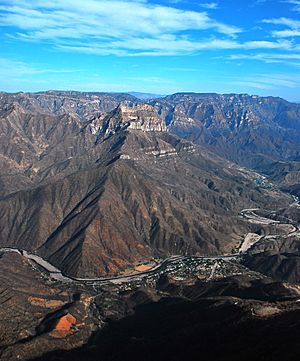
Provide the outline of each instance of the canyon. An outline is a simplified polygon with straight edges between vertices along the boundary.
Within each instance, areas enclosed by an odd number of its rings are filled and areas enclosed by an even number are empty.
[[[40,360],[94,360],[102,354],[105,360],[134,359],[149,346],[159,359],[165,359],[173,347],[174,360],[182,359],[185,345],[189,345],[189,359],[201,349],[207,360],[241,359],[243,349],[265,357],[260,340],[261,334],[253,335],[250,330],[257,326],[270,334],[270,342],[280,355],[285,351],[278,346],[277,327],[285,327],[299,314],[299,238],[300,208],[297,200],[300,195],[300,105],[277,98],[238,94],[210,94],[180,93],[163,97],[140,99],[131,94],[50,91],[37,93],[0,93],[0,316],[0,354],[3,360],[33,359]],[[237,336],[243,329],[256,344],[252,351],[247,348],[246,339],[238,338],[235,357],[217,335],[220,349],[213,353],[214,331],[218,327],[231,337],[226,341],[233,347]],[[207,348],[190,347],[195,341],[195,329],[207,342]],[[150,337],[158,317],[164,320],[161,330]],[[175,340],[184,340],[175,347],[163,333],[168,333]],[[290,360],[297,356],[298,349],[290,343]],[[296,321],[292,326],[295,334],[300,328]],[[119,345],[112,353],[112,343]],[[142,321],[144,329],[136,328]],[[7,328],[9,318],[13,320]]]

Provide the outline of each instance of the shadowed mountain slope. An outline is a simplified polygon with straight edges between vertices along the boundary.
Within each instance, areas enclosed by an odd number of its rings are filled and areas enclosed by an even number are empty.
[[[196,143],[204,145],[215,152],[231,160],[263,172],[274,160],[299,160],[300,152],[299,134],[300,130],[300,105],[291,103],[279,98],[251,96],[246,94],[231,94],[225,95],[213,94],[179,93],[151,102],[158,110],[164,114],[170,129],[173,133],[191,140]]]
[[[192,114],[188,103],[182,103],[180,96],[167,97],[162,101],[165,108],[158,110],[158,105],[142,103],[130,95],[97,93],[50,92],[33,94],[2,94],[0,99],[1,109],[0,127],[2,140],[0,144],[1,173],[0,224],[0,246],[14,246],[38,253],[69,275],[89,277],[120,272],[133,263],[175,254],[212,254],[229,253],[236,248],[249,230],[260,232],[260,226],[252,225],[237,216],[242,208],[259,207],[272,203],[274,208],[286,205],[291,202],[290,198],[272,190],[260,190],[255,183],[257,175],[233,164],[202,147],[197,146],[172,134],[178,122],[178,116],[173,118],[168,126],[165,102],[178,101],[178,110],[196,117],[194,123],[200,124],[200,116],[197,111]],[[248,97],[231,97],[245,102]]]
[[[151,105],[125,101],[111,111],[88,121],[70,113],[53,115],[27,110],[19,101],[8,111],[2,113],[1,125],[8,143],[1,145],[2,158],[12,166],[0,177],[3,184],[0,213],[1,245],[18,247],[37,252],[69,275],[89,277],[118,272],[133,263],[174,254],[216,254],[230,251],[239,244],[243,236],[252,226],[237,216],[242,208],[273,203],[274,207],[289,203],[290,199],[272,191],[256,189],[255,181],[256,175],[169,133],[163,118]]]

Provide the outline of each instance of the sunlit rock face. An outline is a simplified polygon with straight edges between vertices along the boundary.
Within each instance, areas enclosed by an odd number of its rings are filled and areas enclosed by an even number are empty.
[[[160,99],[155,99],[148,102],[155,107],[158,113],[164,116],[169,132],[203,146],[223,157],[240,164],[271,175],[274,170],[274,161],[300,161],[300,144],[299,140],[300,124],[300,105],[287,102],[283,99],[272,97],[262,97],[244,94],[213,94],[179,93]]]
[[[225,102],[243,103],[264,101],[237,96],[227,100],[217,96],[181,95],[144,103],[129,95],[95,93],[51,92],[43,94],[0,94],[0,246],[21,248],[36,253],[61,270],[64,274],[90,278],[108,274],[117,274],[136,262],[143,262],[152,257],[165,257],[172,254],[195,254],[210,255],[230,252],[240,241],[244,234],[250,232],[249,227],[238,215],[241,208],[265,208],[270,204],[283,206],[289,199],[276,192],[263,194],[254,181],[258,175],[243,170],[208,150],[219,150],[221,156],[238,153],[233,146],[243,144],[238,148],[244,151],[260,144],[251,142],[244,142],[245,137],[235,128],[217,132],[216,120],[209,126],[209,112],[202,113],[200,103],[219,103],[220,110]],[[186,124],[179,127],[175,120],[179,118],[188,120]],[[247,127],[254,136],[258,131],[253,124]],[[200,146],[184,139],[196,134],[192,140]],[[229,142],[230,137],[237,142]]]
[[[138,104],[130,102],[123,102],[115,109],[107,115],[100,130],[100,136],[104,135],[105,137],[110,136],[119,130],[126,128],[134,130],[140,130],[146,132],[150,131],[165,132],[167,131],[167,127],[164,119],[158,115],[157,111],[152,105],[146,104]]]
[[[164,120],[157,114],[153,106],[146,104],[138,104],[132,107],[128,106],[124,104],[120,104],[120,112],[121,110],[123,120],[129,122],[129,129],[132,129],[146,131],[154,131],[163,132],[167,131],[167,127]]]

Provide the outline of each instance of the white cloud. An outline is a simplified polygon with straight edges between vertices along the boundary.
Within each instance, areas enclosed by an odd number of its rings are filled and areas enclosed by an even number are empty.
[[[282,17],[281,18],[271,19],[266,19],[262,21],[265,23],[287,27],[288,28],[277,30],[273,30],[271,31],[271,35],[275,38],[291,38],[300,36],[300,21],[294,19]]]
[[[293,9],[294,11],[299,12],[300,12],[300,1],[298,0],[289,0],[285,2],[296,6],[293,7]]]
[[[280,89],[283,87],[292,89],[296,88],[299,84],[299,76],[294,74],[289,76],[285,74],[254,74],[254,75],[237,80],[232,81],[229,83],[236,85],[240,85],[244,87],[247,87],[259,89]]]
[[[96,54],[133,55],[141,51],[146,52],[168,53],[171,51],[177,54],[199,48],[195,43],[195,39],[207,36],[208,31],[212,34],[223,36],[220,45],[235,37],[242,30],[235,26],[223,23],[212,18],[205,12],[201,12],[178,9],[171,6],[154,5],[146,1],[104,0],[100,1],[94,0],[39,0],[35,1],[27,0],[2,0],[0,7],[0,27],[15,27],[16,31],[12,34],[10,28],[10,35],[24,41],[39,41],[48,42],[60,48],[78,51],[92,52],[92,48]],[[206,7],[215,8],[217,3],[206,3]]]
[[[231,55],[230,54],[229,59],[234,60],[255,60],[264,62],[269,64],[276,63],[280,63],[293,66],[300,67],[300,53],[257,53],[255,54],[237,54]]]
[[[280,17],[282,18],[264,19],[263,22],[266,23],[277,25],[283,25],[288,27],[292,29],[298,29],[300,26],[300,21],[298,20],[293,19],[284,17]]]
[[[37,75],[46,74],[75,73],[80,72],[83,70],[57,69],[52,69],[42,68],[37,66],[33,66],[21,61],[17,61],[5,58],[0,58],[0,76],[8,77],[8,73],[13,78],[24,76],[32,76]]]
[[[282,38],[292,37],[296,37],[300,36],[300,30],[297,30],[287,29],[285,30],[280,30],[272,31],[272,33],[273,37]]]
[[[271,85],[266,84],[255,81],[251,81],[244,80],[240,81],[233,81],[229,83],[233,85],[238,85],[244,87],[242,88],[248,87],[258,89],[264,89],[264,90],[268,89],[272,89],[275,88]]]
[[[170,6],[155,5],[146,0],[39,0],[2,0],[0,6],[0,27],[10,27],[8,36],[24,41],[44,42],[60,50],[101,55],[132,56],[154,56],[192,54],[205,50],[239,49],[243,50],[258,49],[280,49],[288,51],[293,50],[296,46],[292,41],[283,40],[286,36],[275,33],[277,40],[273,41],[259,39],[245,42],[238,41],[238,34],[243,30],[238,27],[215,20],[204,11],[200,12],[180,9]],[[277,19],[265,19],[265,23],[289,26],[291,30],[298,31],[300,21],[284,18]],[[206,8],[215,9],[219,5],[215,2],[199,3]],[[16,29],[12,32],[11,27]]]
[[[289,41],[285,40],[275,41],[268,41],[262,40],[260,41],[249,41],[243,44],[242,48],[249,49],[274,49],[289,50],[293,49],[293,43]]]
[[[285,29],[273,30],[271,31],[271,35],[275,38],[292,38],[300,36],[300,21],[294,19],[283,17],[280,18],[270,19],[264,19],[263,22],[268,24],[277,25],[284,27],[285,27]]]
[[[211,3],[204,3],[198,4],[202,7],[210,10],[214,10],[219,8],[219,7],[218,3],[214,2],[209,2]]]
[[[229,50],[238,49],[242,50],[265,49],[273,49],[290,50],[294,44],[288,41],[251,41],[243,43],[229,39],[219,39],[213,38],[201,41],[191,41],[185,38],[172,36],[163,36],[159,38],[141,39],[140,37],[113,41],[108,44],[94,43],[87,44],[78,42],[79,43],[68,45],[57,45],[62,49],[83,53],[104,55],[113,54],[119,56],[157,56],[178,55],[179,52],[186,54],[184,55],[192,54],[206,50]]]

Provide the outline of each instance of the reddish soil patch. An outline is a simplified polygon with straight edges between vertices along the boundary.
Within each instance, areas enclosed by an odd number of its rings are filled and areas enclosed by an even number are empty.
[[[31,297],[31,295],[28,299],[28,301],[31,305],[40,307],[49,308],[56,308],[60,307],[65,304],[65,302],[60,300],[44,299],[45,298]]]
[[[153,267],[146,265],[142,265],[144,264],[137,266],[135,268],[136,271],[140,272],[144,272],[149,270]]]
[[[69,313],[60,318],[55,328],[50,334],[52,337],[57,338],[64,338],[71,334],[72,334],[76,331],[77,321],[75,317]]]

